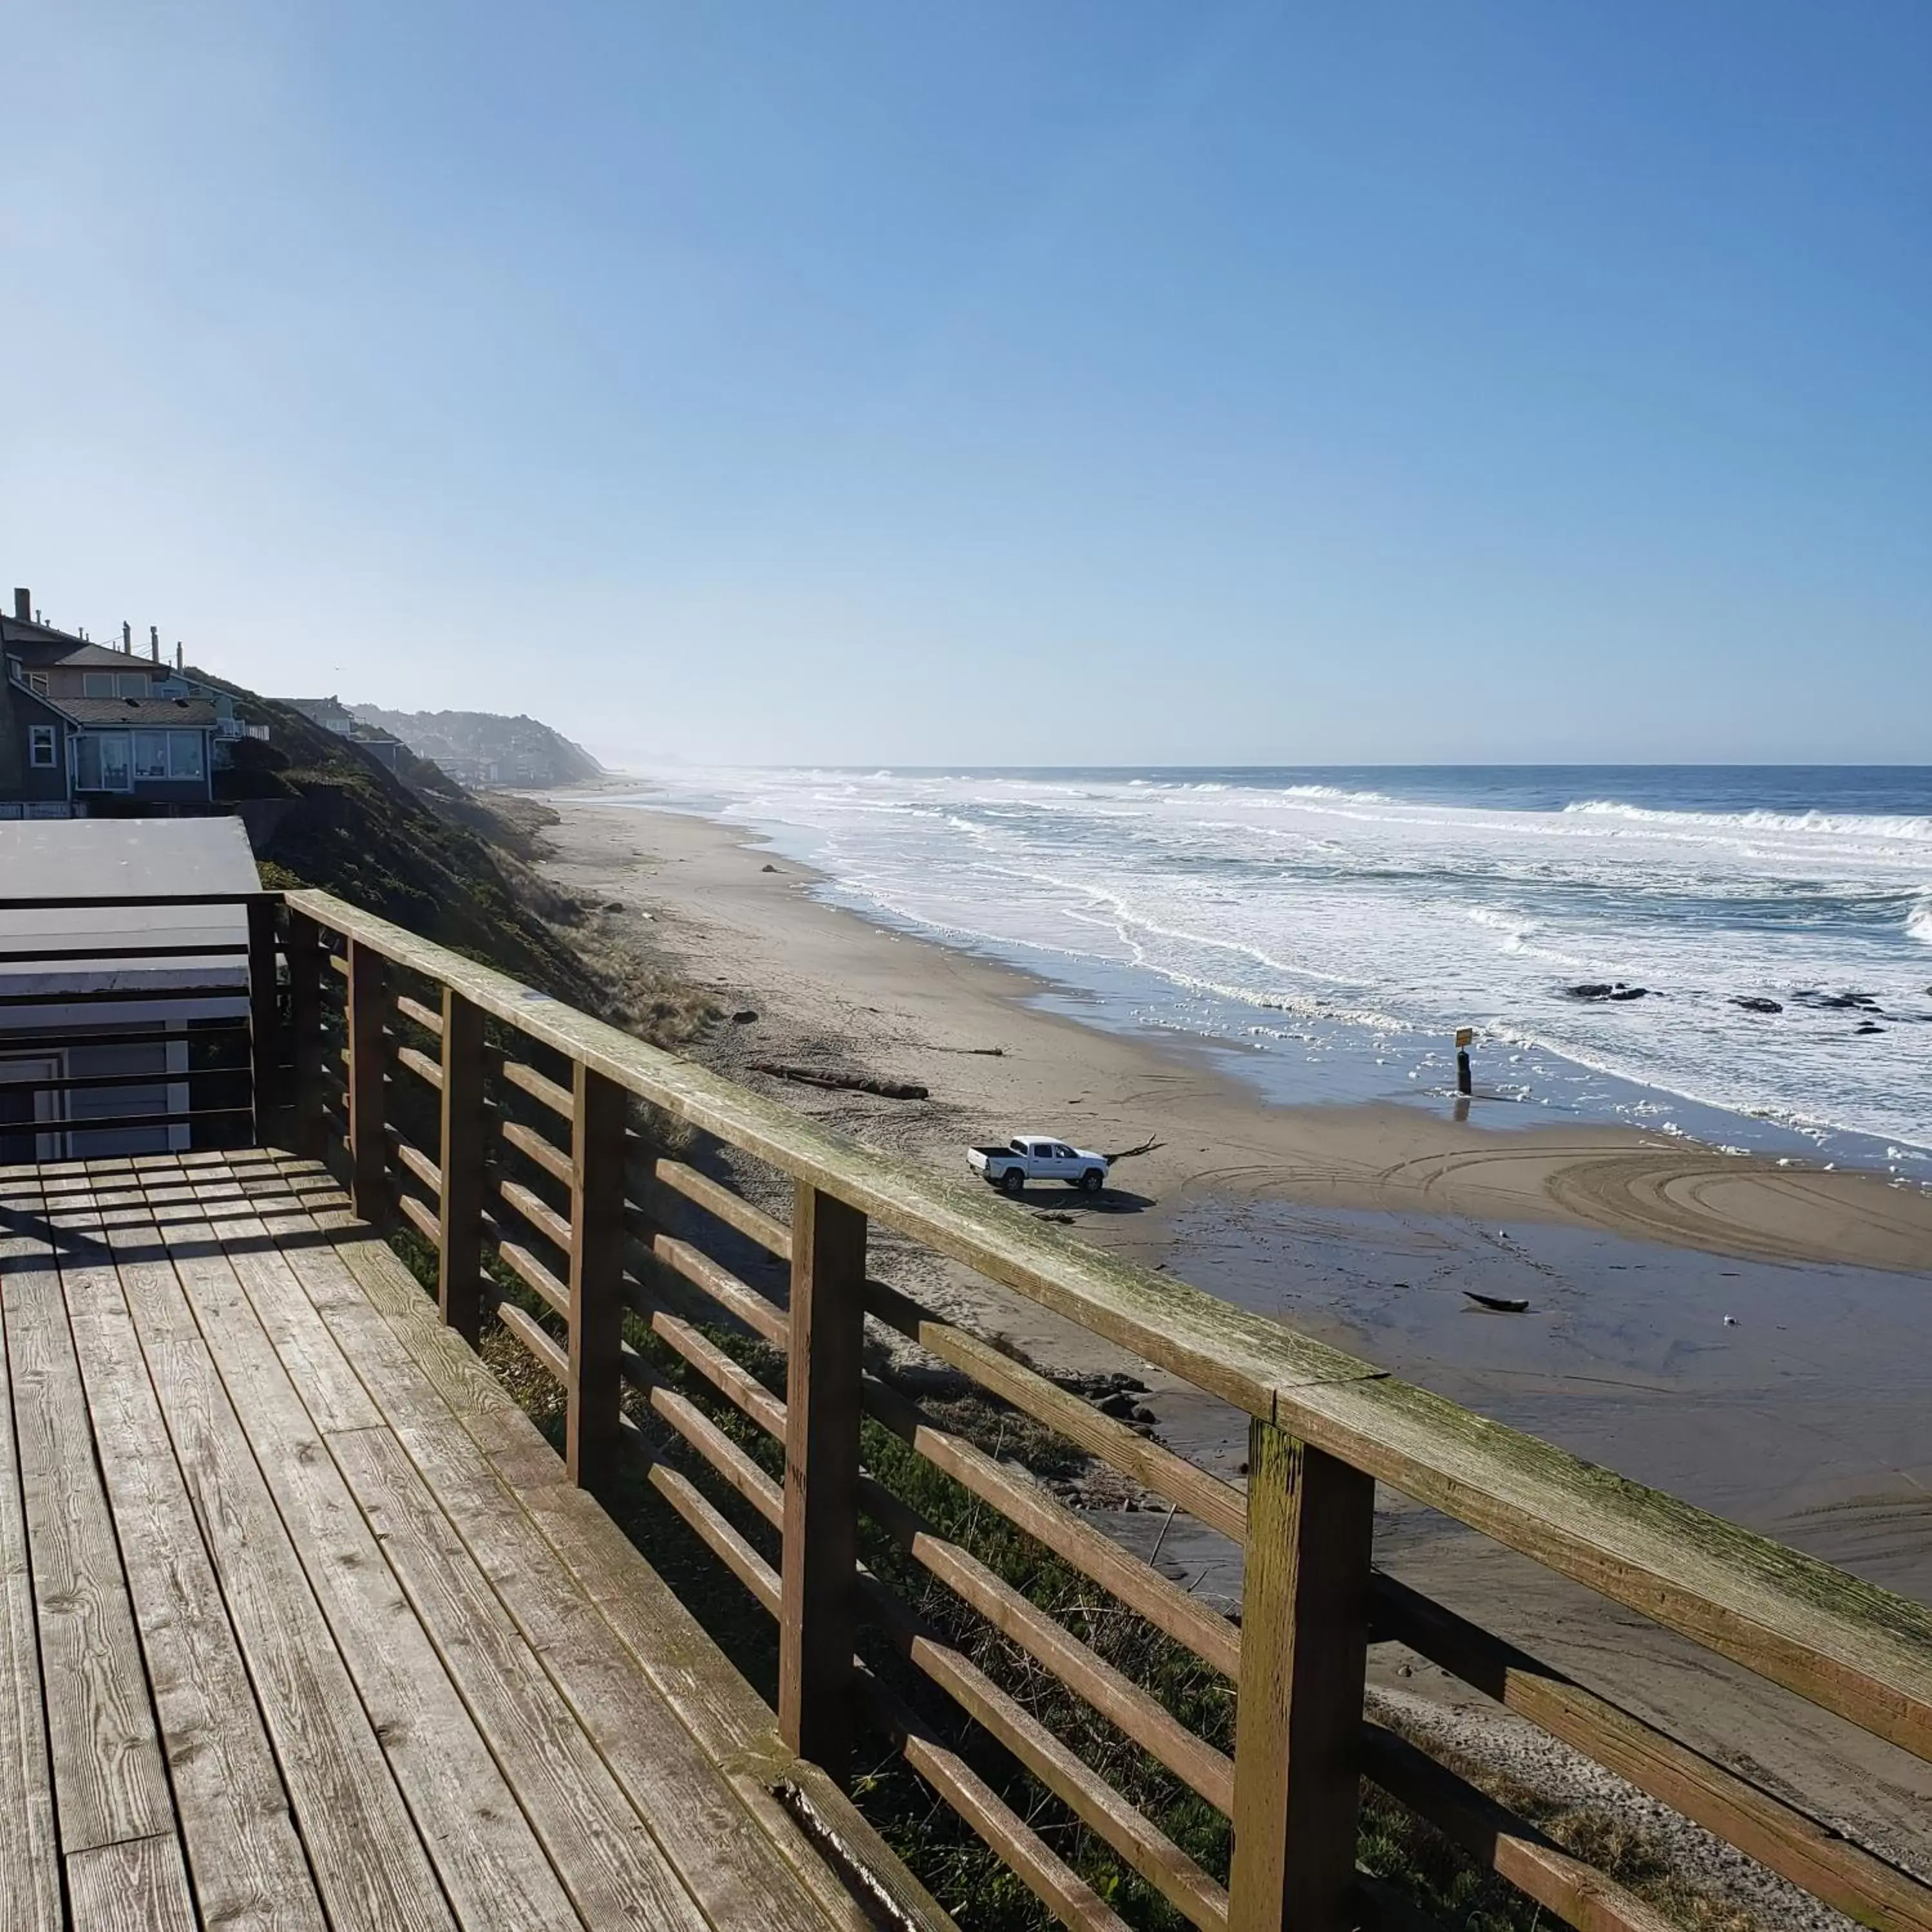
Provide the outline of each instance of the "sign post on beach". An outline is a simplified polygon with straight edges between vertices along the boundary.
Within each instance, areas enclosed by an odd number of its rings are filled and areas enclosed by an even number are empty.
[[[1470,1096],[1472,1092],[1472,1071],[1468,1048],[1474,1040],[1473,1028],[1464,1028],[1458,1030],[1456,1036],[1457,1091],[1462,1096]]]

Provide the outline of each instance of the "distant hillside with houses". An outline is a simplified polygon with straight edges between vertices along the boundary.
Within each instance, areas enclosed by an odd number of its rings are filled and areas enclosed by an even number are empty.
[[[536,788],[592,782],[605,776],[604,768],[584,748],[532,718],[460,711],[406,713],[367,704],[348,707],[364,727],[393,735],[418,757],[430,761],[458,782],[472,788],[497,786]]]

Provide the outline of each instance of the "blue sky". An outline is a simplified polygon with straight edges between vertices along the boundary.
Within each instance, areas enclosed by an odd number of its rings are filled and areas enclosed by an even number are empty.
[[[1932,759],[1932,8],[1916,0],[1244,4],[1208,0],[561,5],[16,4],[3,29],[13,136],[0,168],[0,564],[57,620],[104,635],[125,617],[260,689],[535,712],[602,747],[705,760],[1139,763],[1408,760]]]

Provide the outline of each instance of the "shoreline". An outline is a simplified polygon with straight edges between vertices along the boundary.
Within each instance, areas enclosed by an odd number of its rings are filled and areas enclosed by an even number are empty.
[[[1274,1101],[1233,1066],[1240,1048],[1152,1028],[1129,1029],[1075,1018],[1081,996],[1021,967],[885,926],[812,896],[823,875],[760,848],[754,833],[690,814],[604,802],[586,792],[545,794],[570,830],[553,829],[566,872],[609,871],[612,885],[649,881],[664,900],[660,916],[632,936],[706,978],[702,941],[680,946],[680,932],[728,932],[734,943],[728,981],[776,1007],[796,1006],[787,1022],[808,1038],[835,1012],[872,1072],[928,1084],[940,1112],[970,1114],[980,1124],[969,1141],[1022,1132],[1067,1132],[1106,1150],[1138,1144],[1166,1110],[1180,1109],[1187,1131],[1121,1174],[1122,1186],[1152,1193],[1168,1215],[1190,1196],[1243,1193],[1315,1207],[1461,1214],[1478,1220],[1558,1223],[1748,1259],[1922,1272],[1932,1268],[1932,1192],[1896,1186],[1876,1171],[1735,1152],[1619,1123],[1504,1124],[1456,1120],[1454,1101]],[[894,1135],[893,1145],[933,1156],[952,1146],[941,1131]],[[772,1044],[777,1011],[746,1029],[744,1060]],[[880,1000],[841,999],[832,988],[870,983]],[[864,1118],[894,1126],[874,1108]],[[730,1040],[715,1057],[732,1064]]]
[[[682,813],[603,802],[595,793],[545,795],[560,814],[542,870],[614,940],[707,990],[725,1014],[697,1057],[856,1138],[944,1168],[972,1144],[1034,1130],[1110,1151],[1159,1136],[1160,1150],[1119,1165],[1102,1196],[1036,1187],[1022,1204],[1072,1223],[1080,1237],[1340,1346],[1468,1406],[1922,1600],[1932,1600],[1932,1447],[1918,1370],[1932,1319],[1932,1198],[1864,1173],[1786,1166],[1616,1124],[1488,1128],[1410,1104],[1274,1105],[1226,1065],[1226,1050],[1162,1030],[1130,1033],[1072,1018],[1064,989],[1009,965],[877,925],[814,897],[816,876],[740,829]],[[1839,1828],[1929,1871],[1932,1772],[1436,1514],[1378,1491],[1376,1561],[1561,1669],[1601,1682],[1711,1755],[1739,1753]],[[1233,1480],[1244,1469],[1247,1438],[1232,1412],[1018,1296],[878,1231],[880,1270],[923,1302],[1055,1374],[1135,1373],[1163,1442]],[[1396,1646],[1372,1653],[1371,1690],[1426,1702],[1535,1780],[1550,1769],[1548,1740],[1522,1742],[1484,1699]],[[1239,1602],[1239,1553],[1209,1532],[1103,1502],[1083,1505],[1106,1532],[1210,1600]],[[918,1102],[778,1082],[751,1067],[760,1059],[921,1084],[931,1091]],[[733,1163],[734,1185],[782,1213],[784,1190],[754,1162]],[[1769,1923],[1844,1925],[1834,1914],[1788,1917],[1791,1899],[1756,1897]],[[1486,1315],[1466,1299],[1468,1288],[1528,1300],[1526,1315]],[[1712,1841],[1711,1873],[1738,1869]]]

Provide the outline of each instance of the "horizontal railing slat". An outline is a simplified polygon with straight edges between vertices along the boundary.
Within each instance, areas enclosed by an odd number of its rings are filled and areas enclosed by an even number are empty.
[[[568,1358],[566,1352],[530,1315],[513,1303],[506,1300],[496,1303],[496,1312],[506,1329],[516,1336],[536,1361],[561,1385],[567,1385],[568,1379]]]
[[[626,1379],[645,1394],[653,1411],[775,1528],[782,1527],[783,1496],[777,1482],[768,1475],[700,1408],[664,1380],[643,1356],[626,1345],[620,1359]]]
[[[532,1161],[542,1171],[567,1187],[573,1178],[572,1161],[568,1152],[545,1139],[540,1133],[519,1122],[503,1119],[496,1130],[501,1139]]]
[[[673,1237],[653,1232],[647,1218],[633,1214],[626,1216],[640,1250],[743,1322],[767,1343],[782,1350],[788,1346],[788,1322],[784,1312],[699,1250]]]
[[[1240,1490],[1135,1431],[968,1332],[936,1316],[888,1284],[868,1280],[865,1289],[867,1311],[1000,1397],[1237,1543],[1246,1536],[1246,1500]]]
[[[1240,1634],[1235,1625],[1124,1549],[1029,1479],[1001,1464],[963,1438],[937,1426],[912,1402],[869,1377],[865,1384],[866,1406],[873,1415],[922,1456],[1172,1638],[1236,1682],[1240,1674]]]
[[[874,1621],[902,1653],[1026,1766],[1125,1862],[1191,1922],[1204,1928],[1222,1928],[1228,1924],[1228,1894],[1217,1882],[1038,1720],[874,1578],[862,1575],[860,1599]]]
[[[394,1004],[398,1012],[439,1038],[443,1031],[441,1016],[431,1008],[407,996],[398,994]]]
[[[1616,1882],[1566,1851],[1414,1744],[1372,1722],[1364,1726],[1363,1773],[1537,1902],[1582,1932],[1672,1932],[1672,1921]]]
[[[862,1668],[858,1679],[874,1722],[898,1744],[907,1762],[1028,1887],[1061,1924],[1079,1932],[1128,1932],[1124,1921],[1016,1815],[967,1762],[872,1676]]]
[[[1382,1571],[1372,1579],[1372,1618],[1378,1635],[1398,1641],[1858,1922],[1880,1932],[1932,1932],[1932,1888],[1766,1792]]]
[[[1233,1762],[1190,1731],[1162,1706],[1018,1591],[1005,1583],[962,1546],[941,1537],[913,1508],[871,1478],[861,1478],[860,1507],[932,1575],[1220,1811],[1233,1810]]]

